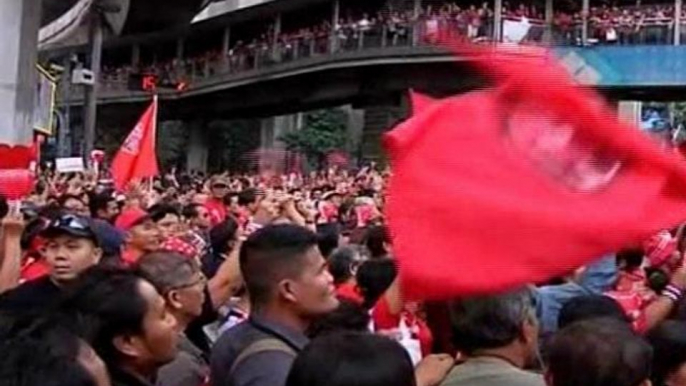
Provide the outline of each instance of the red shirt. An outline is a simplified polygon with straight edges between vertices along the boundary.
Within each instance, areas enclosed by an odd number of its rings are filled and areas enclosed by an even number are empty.
[[[336,288],[336,293],[337,297],[355,302],[356,304],[363,305],[364,299],[360,293],[355,283],[347,282],[340,285]]]
[[[205,204],[206,209],[208,210],[211,221],[212,227],[222,222],[226,219],[227,213],[226,208],[222,200],[219,200],[215,198],[209,198]]]
[[[142,255],[141,253],[137,251],[132,249],[127,248],[122,252],[121,256],[123,264],[127,267],[131,267],[136,264],[138,260],[141,256]]]
[[[405,319],[407,326],[412,330],[413,338],[419,340],[423,357],[431,354],[433,342],[433,335],[427,324],[423,320],[413,313],[407,311],[403,311],[397,315],[391,313],[389,305],[385,297],[382,297],[375,306],[372,311],[372,317],[374,324],[376,330],[384,330],[397,329],[401,321],[401,317]]]
[[[22,282],[35,280],[43,277],[49,274],[49,269],[45,261],[41,259],[30,258],[26,263],[22,266],[20,275]]]

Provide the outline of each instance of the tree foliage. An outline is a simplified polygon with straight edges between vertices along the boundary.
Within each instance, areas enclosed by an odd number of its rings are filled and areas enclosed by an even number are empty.
[[[311,166],[321,167],[324,165],[327,155],[333,151],[338,150],[345,150],[347,146],[347,115],[343,110],[337,109],[326,109],[324,110],[317,110],[306,114],[304,127],[299,130],[287,133],[279,138],[286,146],[289,151],[293,151],[304,154]]]

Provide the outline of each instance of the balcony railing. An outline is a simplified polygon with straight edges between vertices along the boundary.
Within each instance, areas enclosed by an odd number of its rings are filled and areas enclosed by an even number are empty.
[[[124,67],[113,70],[103,70],[100,83],[102,96],[120,95],[128,91],[128,80],[132,73],[154,74],[163,82],[174,83],[183,82],[192,85],[219,77],[226,79],[234,75],[264,70],[312,58],[332,58],[344,54],[348,56],[356,52],[394,47],[423,47],[435,45],[442,38],[463,39],[479,43],[493,43],[493,19],[487,19],[482,25],[476,26],[450,21],[423,20],[419,22],[391,25],[383,24],[364,29],[305,35],[280,41],[275,44],[257,43],[236,46],[224,54],[217,52],[209,53],[201,57],[184,59],[140,68]],[[613,35],[594,23],[589,23],[589,38],[587,44],[673,44],[673,25],[648,22],[639,29],[628,31],[620,30]],[[555,45],[582,45],[582,23],[575,22],[565,28],[551,27],[549,40]],[[547,41],[545,23],[539,20],[527,20],[528,30],[517,43],[530,44],[541,44]],[[501,27],[501,40],[508,40],[509,34],[505,27]],[[686,28],[682,28],[682,34],[686,39]],[[72,95],[75,100],[81,95]]]

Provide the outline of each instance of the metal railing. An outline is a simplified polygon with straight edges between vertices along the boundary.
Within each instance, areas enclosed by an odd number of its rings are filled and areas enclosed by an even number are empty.
[[[382,24],[363,29],[342,29],[334,33],[308,34],[279,41],[275,44],[257,43],[236,46],[225,54],[214,52],[201,57],[183,59],[139,69],[125,67],[110,71],[104,70],[101,75],[101,90],[104,95],[118,94],[128,90],[128,78],[133,73],[155,74],[163,82],[173,83],[182,81],[192,85],[221,76],[225,78],[234,74],[259,71],[306,59],[326,57],[334,59],[338,55],[392,47],[422,47],[435,45],[439,40],[446,38],[488,43],[493,41],[493,19],[487,19],[478,26],[443,20],[425,20],[396,24]],[[673,40],[673,25],[646,23],[638,29],[628,31],[618,29],[615,40],[600,26],[589,22],[589,38],[587,44],[671,44]],[[564,29],[553,26],[550,30],[550,42],[555,45],[582,45],[582,24],[575,23]],[[519,42],[525,44],[541,44],[546,42],[546,26],[541,20],[530,20],[528,32]],[[682,39],[686,39],[686,24],[682,30]],[[507,33],[501,26],[501,37],[506,37]]]

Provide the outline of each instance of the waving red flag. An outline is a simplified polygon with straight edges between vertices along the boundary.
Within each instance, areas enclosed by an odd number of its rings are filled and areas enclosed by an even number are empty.
[[[412,111],[412,115],[417,114],[425,110],[432,105],[438,101],[438,100],[430,96],[417,92],[414,90],[410,90],[409,94],[410,96]]]
[[[676,157],[662,152],[636,129],[619,121],[594,93],[576,87],[557,66],[539,58],[498,55],[479,56],[480,69],[495,82],[495,87],[439,101],[415,115],[387,135],[386,144],[391,156],[393,175],[390,180],[386,210],[405,294],[410,299],[439,299],[501,291],[532,282],[539,282],[568,272],[598,257],[644,239],[660,230],[673,226],[686,219],[686,171]]]
[[[119,150],[114,159],[111,166],[113,178],[115,185],[118,190],[123,190],[130,181],[143,178],[157,176],[159,173],[155,147],[158,103],[156,95],[152,103],[142,116],[134,128],[128,136]]]

